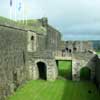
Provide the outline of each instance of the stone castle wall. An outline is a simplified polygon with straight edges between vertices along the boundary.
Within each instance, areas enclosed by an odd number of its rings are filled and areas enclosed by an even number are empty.
[[[51,59],[40,59],[36,58],[38,59],[33,59],[28,62],[29,70],[29,72],[30,76],[29,74],[30,78],[29,76],[30,80],[35,80],[39,79],[39,72],[38,68],[37,63],[40,62],[44,63],[46,66],[46,76],[47,80],[55,80],[57,78],[58,74],[58,73],[55,60]],[[43,67],[42,65],[41,67]]]
[[[26,33],[24,31],[16,30],[11,28],[0,26],[0,98],[1,96],[0,100],[2,100],[7,96],[15,91],[17,87],[23,83],[26,79],[26,65],[25,67],[26,61],[25,62],[26,52]]]
[[[98,56],[97,55],[95,62],[96,63],[95,72],[96,80],[95,80],[97,85],[98,85],[100,91],[100,57]]]
[[[0,63],[0,100],[4,100],[6,97],[7,96],[13,93],[20,85],[24,83],[28,80],[33,79],[38,79],[39,77],[39,72],[37,67],[37,63],[40,62],[41,62],[45,63],[47,71],[47,80],[54,80],[57,78],[58,74],[56,63],[54,59],[52,54],[53,50],[57,49],[60,39],[60,33],[54,29],[49,27],[47,34],[41,34],[26,30],[14,27],[12,27],[4,25],[0,25]],[[49,40],[50,37],[50,42]],[[54,39],[57,38],[56,40]],[[31,57],[30,55],[31,53]],[[50,35],[47,35],[48,34]]]
[[[57,31],[57,30],[50,26],[47,26],[47,41],[46,45],[48,50],[55,51],[60,49],[61,36],[60,32]]]
[[[95,64],[94,63],[91,59],[91,58],[87,57],[89,55],[80,54],[83,56],[81,56],[79,55],[79,51],[83,50],[83,48],[87,49],[91,49],[87,47],[91,47],[89,43],[83,45],[85,46],[82,48],[80,42],[70,42],[69,40],[68,44],[64,40],[62,43],[61,38],[61,34],[55,29],[49,25],[48,24],[48,20],[44,18],[45,19],[40,20],[42,27],[44,27],[47,33],[41,34],[42,33],[37,33],[30,30],[27,30],[23,29],[0,25],[0,98],[1,96],[0,100],[6,99],[5,98],[5,97],[14,92],[20,85],[24,83],[28,80],[39,79],[39,70],[37,64],[39,62],[41,62],[45,64],[46,66],[46,74],[47,80],[54,80],[56,79],[58,75],[58,71],[55,59],[55,53],[60,53],[57,51],[60,51],[61,55],[59,56],[62,56],[62,49],[71,50],[71,52],[67,52],[73,57],[72,53],[74,48],[76,48],[78,52],[77,51],[78,55],[76,55],[74,54],[75,57],[79,57],[80,56],[80,58],[72,59],[72,72],[73,80],[78,80],[80,76],[79,75],[79,71],[82,67],[87,66],[91,66]],[[91,77],[93,78],[95,73],[94,74],[93,72]],[[90,69],[94,71],[94,65],[92,69],[91,67]],[[86,57],[86,58],[84,61],[84,57]],[[88,54],[91,55],[93,54]]]
[[[63,50],[65,50],[72,53],[79,52],[87,52],[89,50],[93,50],[93,46],[91,41],[61,41],[61,46],[59,47]]]
[[[90,58],[82,59],[78,59],[80,58],[76,59],[78,58],[74,59],[76,58],[72,59],[72,79],[75,80],[79,81],[80,79],[80,72],[82,68],[86,68],[90,69],[90,74],[91,74],[90,78],[93,82],[94,81],[95,75],[95,70],[96,64],[95,59],[96,61],[96,55],[92,55]],[[86,56],[85,55],[85,57],[86,57]],[[83,56],[83,58],[84,58],[84,57]]]

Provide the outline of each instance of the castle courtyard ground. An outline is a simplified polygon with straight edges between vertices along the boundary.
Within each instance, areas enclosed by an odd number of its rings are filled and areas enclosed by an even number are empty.
[[[35,81],[31,81],[26,84],[22,87],[18,89],[16,93],[15,93],[11,96],[10,96],[8,100],[98,100],[100,99],[100,95],[97,92],[95,85],[90,82],[75,82],[67,80],[57,80],[53,82],[45,81],[41,80],[37,80]]]
[[[65,74],[67,71],[70,72],[71,64],[70,62],[66,63],[64,61],[60,61],[59,64],[59,76],[60,76],[57,80],[53,81],[37,80],[33,80],[28,82],[18,89],[13,95],[8,98],[8,100],[98,100],[100,99],[100,95],[97,92],[96,86],[92,83],[88,81],[80,81],[78,82],[69,80],[65,80]],[[65,66],[66,64],[67,68],[63,66]],[[69,71],[68,69],[69,67]]]

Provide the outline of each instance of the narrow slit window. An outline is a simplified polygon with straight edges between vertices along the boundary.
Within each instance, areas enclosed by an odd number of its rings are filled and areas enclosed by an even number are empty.
[[[31,40],[34,40],[34,36],[31,36]]]

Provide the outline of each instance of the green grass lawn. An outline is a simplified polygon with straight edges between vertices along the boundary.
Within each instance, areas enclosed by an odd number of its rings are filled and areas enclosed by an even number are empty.
[[[72,61],[68,60],[70,61],[62,60],[60,61],[58,61],[58,63],[59,75],[65,78],[70,79],[71,79],[72,75]]]
[[[96,91],[95,85],[91,84],[93,83],[87,82],[74,82],[66,80],[57,80],[53,82],[38,80],[34,81],[31,81],[26,84],[21,88],[18,89],[16,93],[15,93],[11,96],[10,96],[8,100],[99,100],[100,98],[100,97]],[[91,90],[92,92],[90,95],[88,92],[88,90]]]
[[[49,81],[37,80],[33,80],[28,82],[16,91],[13,95],[8,98],[8,100],[100,100],[100,97],[98,93],[97,92],[95,85],[93,83],[86,81],[74,82],[76,81],[66,80],[65,79],[59,80],[59,79],[51,82]],[[61,66],[60,68],[64,70],[65,69],[67,69],[66,66],[70,66],[71,64],[70,62],[66,63],[67,64],[65,65],[64,63],[65,63],[66,62],[61,62],[59,63]],[[92,93],[88,93],[89,89],[91,92]],[[62,66],[63,64],[65,66]],[[70,68],[70,67],[68,68],[69,70]]]
[[[97,54],[100,54],[100,51],[97,51]]]

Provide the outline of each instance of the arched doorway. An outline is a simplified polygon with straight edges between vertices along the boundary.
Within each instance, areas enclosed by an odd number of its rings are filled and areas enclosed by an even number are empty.
[[[87,67],[83,67],[80,71],[80,80],[90,80],[91,76],[91,70]]]
[[[47,71],[45,63],[41,62],[38,62],[37,65],[39,72],[39,78],[45,80],[47,79],[47,72],[46,74]]]

